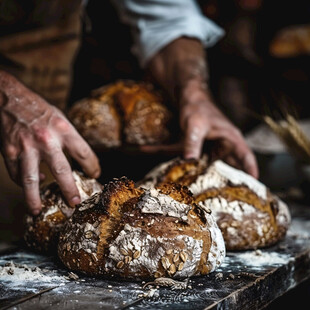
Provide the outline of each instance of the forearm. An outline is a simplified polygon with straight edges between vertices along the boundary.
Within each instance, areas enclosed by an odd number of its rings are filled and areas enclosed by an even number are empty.
[[[183,37],[172,42],[152,58],[148,64],[148,68],[156,82],[169,93],[176,104],[181,105],[185,102],[203,102],[211,104],[211,97],[208,86],[209,76],[205,50],[201,42],[199,40]]]
[[[46,114],[46,106],[49,104],[46,102],[36,94],[28,88],[12,75],[4,71],[0,71],[0,105],[1,113],[0,124],[4,121],[7,127],[11,123],[10,119],[15,121],[16,119],[22,126],[30,126],[34,119],[39,119]]]
[[[208,74],[206,61],[206,57],[203,46],[198,40],[182,37],[169,44],[153,57],[149,63],[149,70],[158,83],[168,91],[179,108],[180,114],[180,126],[183,132],[183,156],[186,158],[198,158],[202,153],[205,140],[217,140],[220,145],[218,149],[221,153],[221,158],[225,158],[236,166],[242,168],[257,178],[258,170],[254,155],[246,144],[239,129],[234,126],[215,104],[208,86]]]
[[[173,43],[175,44],[174,49],[179,51],[178,53],[174,53],[175,58],[174,61],[174,66],[173,70],[174,74],[170,78],[175,80],[175,90],[178,92],[184,90],[192,85],[198,85],[206,90],[208,81],[208,70],[206,62],[206,57],[204,49],[202,45],[198,40],[187,38],[180,38]]]

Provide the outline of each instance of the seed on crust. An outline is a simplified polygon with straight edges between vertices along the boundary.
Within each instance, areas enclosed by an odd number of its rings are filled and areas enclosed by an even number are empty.
[[[91,257],[94,262],[97,262],[98,261],[98,257],[97,257],[96,253],[91,253]]]
[[[169,273],[174,274],[176,272],[176,268],[175,264],[171,264],[169,268]]]
[[[124,262],[123,261],[119,261],[116,266],[119,270],[120,269],[124,266]]]
[[[90,231],[86,231],[85,234],[85,238],[87,239],[91,239],[93,236],[93,232],[89,230]]]
[[[162,265],[164,268],[165,269],[167,270],[170,266],[171,264],[168,258],[166,257],[162,257],[161,261]]]
[[[129,254],[127,250],[123,248],[121,248],[120,251],[121,254],[125,256],[129,256],[127,255]]]
[[[178,252],[177,254],[175,254],[173,258],[173,262],[175,263],[180,260],[179,259],[180,256]]]
[[[140,257],[140,251],[138,250],[136,250],[133,255],[133,258],[136,259]]]
[[[178,271],[179,271],[183,270],[184,266],[184,264],[182,261],[178,266]]]
[[[185,252],[181,252],[180,255],[181,260],[184,262],[186,262],[186,261],[188,258],[188,254]]]

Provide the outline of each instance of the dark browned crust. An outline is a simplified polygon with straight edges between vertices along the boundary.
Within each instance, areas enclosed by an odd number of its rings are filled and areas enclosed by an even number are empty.
[[[197,270],[197,274],[206,274],[210,272],[210,268],[206,264],[211,245],[211,238],[210,233],[201,230],[201,225],[205,225],[206,221],[204,213],[196,204],[192,195],[188,188],[179,184],[171,183],[162,183],[157,187],[164,195],[169,195],[174,199],[180,202],[191,206],[187,222],[172,217],[155,214],[142,213],[141,208],[138,207],[138,203],[141,196],[146,190],[134,187],[134,182],[124,177],[120,179],[115,179],[105,185],[101,193],[85,201],[66,224],[60,235],[58,250],[58,254],[63,263],[70,269],[92,275],[118,276],[128,278],[145,278],[155,277],[145,268],[141,267],[138,274],[133,272],[127,263],[118,270],[112,270],[104,268],[109,252],[109,246],[126,224],[142,230],[142,234],[165,238],[171,240],[182,232],[182,234],[194,237],[195,239],[202,240],[204,245],[199,266]],[[71,245],[79,242],[81,232],[72,234],[72,229],[76,223],[88,223],[93,224],[98,220],[100,223],[100,233],[96,240],[97,244],[95,255],[99,260],[94,261],[93,257],[94,255],[81,250],[77,252],[72,251]],[[157,272],[163,276],[171,276],[170,271],[166,269],[159,263]],[[156,245],[149,251],[148,256],[152,257],[152,252],[156,253]],[[183,250],[184,244],[175,244],[173,245]],[[182,261],[179,257],[174,263],[178,266]],[[167,254],[167,257],[172,260],[174,254]],[[83,208],[88,205],[92,207],[89,208]],[[153,221],[157,225],[150,225]],[[134,252],[127,255],[133,256]],[[66,249],[70,243],[70,249]]]
[[[136,205],[130,202],[139,197],[143,191],[135,188],[134,182],[125,177],[119,179],[115,179],[104,185],[102,192],[93,196],[81,204],[72,217],[65,225],[60,236],[58,246],[58,255],[67,267],[73,270],[94,274],[101,274],[106,272],[103,268],[105,261],[109,243],[114,237],[122,229],[124,225],[120,225],[121,219],[126,212],[130,212],[134,209]],[[98,245],[96,252],[98,261],[91,264],[88,263],[93,262],[93,256],[83,251],[81,251],[77,254],[71,250],[67,250],[67,244],[72,242],[70,238],[71,228],[71,223],[89,223],[93,224],[98,220],[100,223],[100,233]],[[81,238],[81,232],[77,232],[76,241]],[[91,206],[91,207],[81,211],[79,209],[84,206]]]
[[[75,208],[68,205],[56,181],[51,182],[40,189],[40,193],[42,205],[42,212],[37,216],[33,216],[29,214],[25,216],[24,221],[25,230],[24,233],[24,238],[26,245],[39,252],[49,253],[54,254],[57,250],[59,233],[65,223],[72,215],[75,210]],[[94,179],[89,179],[81,173],[78,173],[80,179],[81,179],[83,191],[89,196],[94,192],[93,184]],[[97,182],[96,185],[101,186]]]
[[[37,216],[26,215],[25,220],[25,226],[24,239],[27,245],[33,249],[40,252],[52,252],[56,248],[59,232],[61,228],[67,219],[66,215],[62,211],[61,205],[63,204],[63,197],[59,187],[56,182],[54,182],[44,187],[41,191],[42,207],[42,212]],[[56,212],[52,214],[44,221],[44,218],[49,209],[55,206],[59,206],[59,208]]]
[[[257,213],[253,212],[247,219],[248,223],[252,227],[248,227],[243,223],[237,221],[227,212],[221,214],[217,213],[216,220],[218,225],[222,232],[227,250],[243,250],[261,248],[270,246],[282,240],[285,236],[288,228],[287,224],[282,224],[277,221],[277,215],[279,211],[279,203],[275,197],[266,187],[267,197],[265,200],[261,198],[246,185],[237,186],[228,182],[227,186],[220,188],[211,188],[195,195],[194,199],[197,204],[211,198],[223,198],[228,202],[239,201],[250,205],[257,209]],[[146,177],[137,184],[142,185],[150,180],[156,187],[163,182],[175,182],[182,185],[189,186],[196,181],[199,176],[207,173],[208,168],[210,164],[205,156],[199,160],[191,159],[185,159],[177,158],[165,169],[161,171],[156,176]],[[240,242],[237,244],[231,241],[231,236],[229,232],[230,225],[237,225]],[[253,227],[254,223],[261,226],[265,230],[262,236],[257,233]],[[267,225],[258,215],[265,212],[269,219]]]
[[[168,167],[162,171],[159,172],[157,176],[153,179],[147,176],[136,184],[141,185],[149,181],[153,181],[155,185],[157,184],[171,182],[181,184],[185,186],[189,186],[191,184],[196,181],[197,177],[205,172],[207,168],[208,164],[208,160],[207,156],[203,156],[202,158],[198,159],[185,159],[178,157],[174,159]]]

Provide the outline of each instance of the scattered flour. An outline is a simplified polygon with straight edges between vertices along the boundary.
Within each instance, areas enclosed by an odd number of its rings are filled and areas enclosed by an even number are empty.
[[[299,240],[299,242],[304,243],[304,240],[307,239],[309,240],[310,238],[310,222],[308,221],[297,220],[293,221],[288,231],[287,235],[290,237],[294,237],[297,243]]]
[[[35,284],[44,286],[55,285],[59,285],[62,283],[68,282],[70,281],[63,276],[56,274],[56,271],[46,270],[48,269],[42,269],[38,267],[33,267],[25,265],[17,265],[12,262],[8,262],[5,266],[0,266],[0,283],[3,282],[12,289],[18,289],[22,286],[27,287],[27,283]]]
[[[238,253],[237,258],[240,259],[245,266],[266,266],[270,265],[272,265],[270,266],[287,264],[291,259],[292,258],[288,255],[275,252],[267,252],[261,250],[257,250],[253,251],[247,251],[243,253]]]

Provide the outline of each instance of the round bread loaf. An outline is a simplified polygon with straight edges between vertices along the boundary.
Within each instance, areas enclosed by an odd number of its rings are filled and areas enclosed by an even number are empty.
[[[126,278],[141,279],[160,277],[184,278],[196,275],[208,274],[213,271],[223,262],[225,255],[225,249],[223,237],[210,211],[197,205],[187,188],[178,184],[162,184],[158,187],[147,190],[135,186],[133,181],[124,177],[119,179],[115,179],[105,185],[101,193],[97,193],[79,205],[73,215],[66,223],[60,235],[58,247],[58,254],[63,263],[71,270],[93,275],[117,276]]]
[[[75,103],[69,111],[68,117],[74,126],[90,145],[94,147],[103,146],[110,148],[120,147],[122,140],[122,125],[120,116],[117,110],[112,97],[107,96],[101,99],[93,98],[84,98]]]
[[[276,243],[284,238],[291,222],[291,218],[288,206],[268,189],[265,185],[248,174],[232,167],[220,160],[217,160],[208,165],[206,156],[198,160],[185,160],[178,158],[162,164],[151,170],[139,184],[141,187],[150,188],[162,182],[176,182],[180,184],[188,186],[189,190],[193,193],[195,200],[202,208],[211,209],[218,225],[222,232],[227,250],[238,250],[255,249],[270,246]]]
[[[38,216],[26,215],[25,218],[25,227],[24,238],[27,245],[33,249],[42,252],[46,252],[55,253],[55,248],[57,251],[57,247],[59,232],[64,224],[72,215],[75,209],[69,206],[66,202],[57,183],[55,181],[43,187],[40,191],[42,206],[42,211]],[[101,191],[102,185],[95,180],[84,176],[81,172],[73,171],[73,176],[79,192],[82,201],[88,198],[96,192]]]
[[[157,93],[151,84],[143,82],[136,82],[129,80],[120,80],[92,91],[91,95],[74,104],[68,113],[68,117],[83,137],[93,146],[99,146],[109,148],[128,144],[137,145],[157,144],[166,142],[170,136],[168,125],[171,119],[171,113],[163,103],[163,99],[161,95]]]

